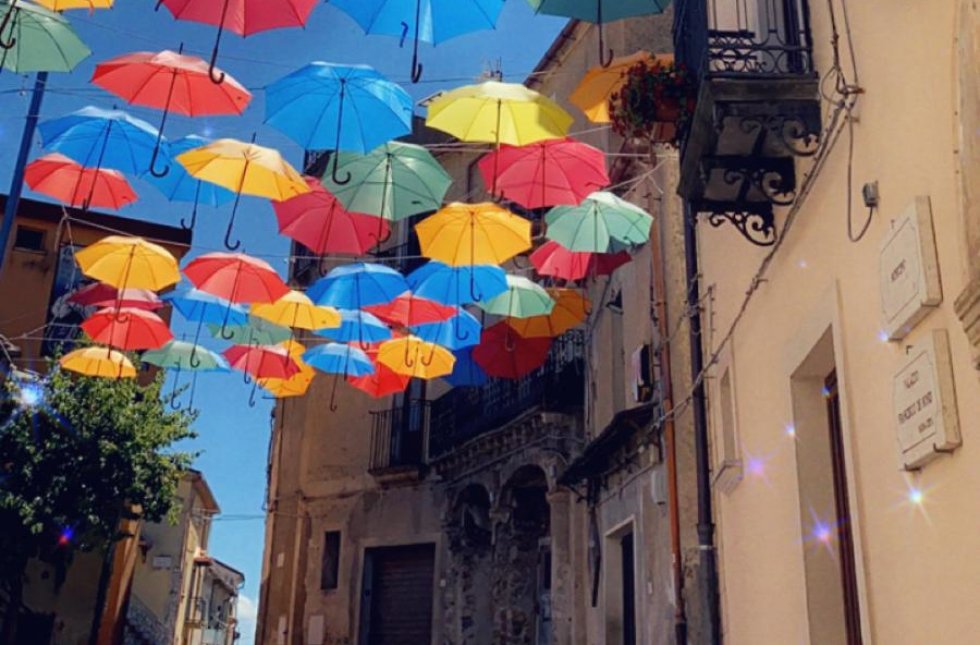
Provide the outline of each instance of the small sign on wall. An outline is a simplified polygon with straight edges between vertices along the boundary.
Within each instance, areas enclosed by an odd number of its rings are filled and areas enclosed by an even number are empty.
[[[893,403],[901,461],[906,469],[918,469],[944,452],[950,452],[961,444],[951,358],[948,337],[945,330],[935,330],[910,349],[908,363],[895,375]]]
[[[883,326],[890,340],[899,340],[908,335],[914,326],[942,301],[942,293],[938,260],[932,222],[930,201],[927,196],[918,196],[902,213],[895,222],[891,231],[883,243],[880,255],[880,283]]]

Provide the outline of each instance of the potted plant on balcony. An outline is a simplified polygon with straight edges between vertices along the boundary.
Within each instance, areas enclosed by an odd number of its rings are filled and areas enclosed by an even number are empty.
[[[641,62],[631,67],[624,73],[625,83],[619,90],[611,95],[609,108],[614,131],[627,139],[639,139],[676,146],[683,135],[694,111],[696,86],[693,78],[686,66],[673,63],[656,62],[652,64]]]

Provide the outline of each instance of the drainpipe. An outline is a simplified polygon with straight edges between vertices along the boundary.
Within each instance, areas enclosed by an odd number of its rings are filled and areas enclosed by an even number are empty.
[[[696,230],[696,213],[692,212],[690,202],[684,201],[684,238],[689,316],[691,378],[697,381],[692,392],[692,403],[694,424],[698,515],[697,527],[702,600],[706,619],[706,642],[710,645],[721,645],[721,635],[718,576],[714,532],[710,478],[710,464],[704,382],[704,378],[699,378],[704,366],[701,327],[700,284]]]

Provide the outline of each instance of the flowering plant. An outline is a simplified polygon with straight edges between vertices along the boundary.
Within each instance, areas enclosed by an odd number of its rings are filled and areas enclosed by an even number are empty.
[[[609,109],[615,133],[628,138],[647,138],[659,143],[677,144],[692,116],[695,104],[695,81],[686,66],[672,63],[656,63],[652,65],[641,62],[628,69],[624,74],[626,81],[622,88],[610,97]]]

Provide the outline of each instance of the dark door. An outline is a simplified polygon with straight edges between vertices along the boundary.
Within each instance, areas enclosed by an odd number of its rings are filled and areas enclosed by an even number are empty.
[[[628,533],[621,538],[622,590],[623,614],[623,645],[636,645],[635,585],[634,564],[634,533]]]
[[[432,639],[433,582],[435,558],[435,548],[433,544],[368,549],[365,553],[364,578],[362,593],[361,632],[359,642],[363,645],[427,645]]]

